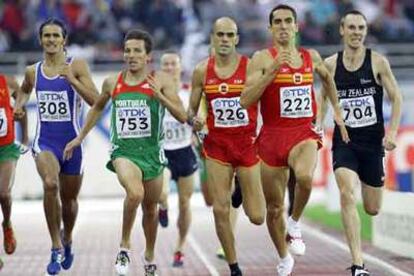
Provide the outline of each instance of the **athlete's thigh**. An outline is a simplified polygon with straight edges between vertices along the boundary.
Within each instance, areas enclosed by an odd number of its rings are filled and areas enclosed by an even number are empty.
[[[13,184],[16,166],[17,161],[15,160],[8,160],[0,162],[0,193],[4,193],[9,192]]]
[[[159,200],[162,191],[163,185],[163,174],[161,173],[160,175],[153,179],[144,182],[144,196],[143,205],[153,204],[157,204]]]
[[[273,167],[268,165],[264,162],[261,162],[261,177],[264,195],[267,204],[273,203],[283,204],[284,197],[288,179],[289,177],[289,167]]]
[[[264,205],[264,199],[263,190],[260,177],[260,162],[255,165],[250,167],[237,167],[237,173],[241,187],[243,195],[243,203],[246,208],[256,208],[261,209]]]
[[[171,172],[168,168],[164,168],[163,175],[162,193],[167,196],[170,190]]]
[[[353,194],[354,189],[355,185],[359,182],[359,178],[356,172],[346,167],[339,167],[334,171],[335,179],[336,181],[341,194]]]
[[[370,211],[370,210],[376,214],[379,210],[382,204],[383,188],[383,186],[377,187],[371,186],[361,181],[362,197],[365,210]]]
[[[317,161],[317,141],[312,139],[308,139],[299,143],[293,147],[290,151],[288,159],[288,163],[295,173],[296,177],[302,174],[310,175],[309,174],[313,175],[313,173],[316,167]]]
[[[112,161],[112,162],[119,181],[121,185],[128,191],[134,190],[132,191],[139,191],[143,195],[143,189],[142,178],[143,178],[141,169],[131,161],[128,158],[119,157]]]
[[[42,151],[35,157],[35,161],[37,169],[38,172],[44,183],[49,179],[46,178],[51,178],[56,180],[57,181],[59,180],[59,176],[60,166],[59,162],[56,157],[52,152],[48,151]]]
[[[82,183],[83,175],[74,175],[60,174],[59,176],[60,192],[61,198],[69,198],[67,199],[73,198],[77,198],[78,194],[79,194]]]
[[[195,173],[185,177],[179,177],[177,185],[178,193],[180,199],[183,198],[189,198],[192,194],[193,193],[194,185]]]
[[[206,159],[207,179],[209,192],[212,197],[213,201],[213,205],[216,204],[226,204],[230,201],[232,182],[234,171],[233,167],[229,165],[222,164],[217,161],[207,158]]]

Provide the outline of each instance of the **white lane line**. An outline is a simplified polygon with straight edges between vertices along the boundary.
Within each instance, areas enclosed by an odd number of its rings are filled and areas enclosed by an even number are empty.
[[[218,276],[220,275],[218,271],[214,266],[208,259],[206,255],[204,253],[197,241],[195,240],[191,234],[192,233],[188,233],[187,240],[189,244],[193,249],[196,253],[200,259],[207,268],[209,272],[212,276]]]
[[[302,229],[306,232],[316,237],[317,238],[322,240],[335,246],[340,249],[345,250],[343,251],[349,252],[348,246],[344,243],[333,237],[321,231],[304,224],[302,224]],[[391,275],[408,276],[412,276],[411,274],[407,273],[388,263],[376,257],[366,253],[363,253],[363,257],[366,261],[371,262],[377,265],[382,267],[391,273]]]

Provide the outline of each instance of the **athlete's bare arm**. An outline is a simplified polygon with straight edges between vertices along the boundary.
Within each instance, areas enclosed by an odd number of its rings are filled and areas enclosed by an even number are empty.
[[[188,120],[193,126],[195,131],[200,131],[204,124],[204,119],[197,116],[200,104],[203,94],[205,77],[207,65],[207,59],[198,64],[194,70],[192,77],[191,93],[190,98],[189,107],[187,112],[188,116]]]
[[[396,137],[400,121],[401,115],[402,96],[400,91],[396,80],[389,63],[387,59],[383,56],[373,51],[372,53],[373,69],[378,79],[379,84],[383,86],[387,93],[389,99],[392,105],[391,117],[388,129],[384,139],[384,146],[386,150],[393,150],[396,146]]]
[[[98,98],[99,94],[92,80],[88,65],[85,60],[78,59],[74,59],[71,65],[66,64],[61,67],[58,71],[59,75],[64,76],[69,82],[89,105],[92,106],[97,98]]]
[[[112,91],[114,90],[118,76],[114,75],[105,79],[102,86],[102,92],[97,99],[92,107],[89,111],[87,115],[85,123],[78,136],[66,145],[63,156],[64,160],[68,160],[71,159],[74,149],[81,145],[82,142],[89,132],[96,124],[100,117],[105,107],[107,102],[110,100]]]
[[[155,97],[159,100],[161,104],[165,106],[168,109],[172,116],[182,123],[187,122],[187,115],[183,105],[178,95],[177,87],[170,75],[164,72],[158,71],[160,72],[156,72],[155,77],[151,75],[148,76],[147,80],[154,92]]]
[[[249,63],[247,69],[247,78],[245,87],[242,92],[240,100],[240,103],[243,108],[247,108],[258,101],[262,95],[266,87],[275,79],[276,73],[279,69],[282,63],[286,62],[287,63],[291,62],[291,55],[287,52],[283,51],[278,54],[275,60],[269,53],[267,49],[264,49],[255,53]]]
[[[24,145],[28,145],[29,141],[28,134],[28,125],[27,114],[25,109],[23,106],[24,115],[18,119],[19,123],[19,126],[22,134],[22,138],[21,143]],[[18,95],[22,93],[19,85],[15,77],[11,76],[5,76],[7,85],[8,85],[11,95],[15,100],[17,99]]]
[[[25,112],[24,107],[29,99],[34,86],[35,78],[35,65],[31,65],[31,66],[26,67],[26,69],[23,81],[21,87],[20,91],[23,92],[17,94],[16,102],[14,110],[14,117],[19,120],[20,119],[24,116]]]
[[[322,86],[319,99],[320,99],[318,108],[317,123],[318,126],[323,126],[323,122],[324,122],[328,107],[328,103],[327,102],[328,98],[327,91]],[[334,71],[336,67],[336,64],[337,54],[334,54],[324,60],[324,63],[329,72],[333,72],[333,76],[334,75]]]
[[[312,49],[311,48],[310,53],[312,57],[313,66],[315,71],[320,77],[322,84],[324,90],[332,105],[334,113],[334,119],[340,130],[342,139],[346,144],[350,141],[343,119],[342,115],[342,111],[339,104],[336,87],[332,76],[328,70],[318,52]]]

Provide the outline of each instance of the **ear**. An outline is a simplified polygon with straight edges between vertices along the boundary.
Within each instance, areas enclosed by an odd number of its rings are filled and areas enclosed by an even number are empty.
[[[238,45],[240,38],[238,34],[235,39],[235,45]]]
[[[146,62],[148,64],[152,62],[152,53],[151,53],[147,55]]]
[[[340,24],[339,31],[340,35],[343,36],[344,34],[344,29],[343,24]]]

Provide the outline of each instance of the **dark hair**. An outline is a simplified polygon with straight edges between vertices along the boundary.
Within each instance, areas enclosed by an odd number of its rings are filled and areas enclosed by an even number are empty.
[[[61,29],[63,38],[66,38],[67,34],[67,31],[65,26],[63,22],[56,18],[49,18],[40,25],[39,30],[39,36],[41,39],[43,32],[43,28],[48,25],[56,25],[60,27]]]
[[[133,39],[139,40],[143,40],[145,45],[146,52],[147,54],[151,53],[153,46],[153,41],[151,35],[145,31],[138,29],[132,29],[127,32],[124,38],[124,45],[126,41]]]
[[[351,15],[358,15],[364,18],[365,22],[367,22],[367,19],[365,15],[361,12],[357,10],[348,10],[350,11],[346,11],[344,15],[342,17],[340,21],[341,26],[343,26],[346,16]]]
[[[273,19],[273,13],[278,10],[282,9],[286,10],[290,10],[292,13],[294,18],[295,24],[297,21],[297,15],[296,10],[292,7],[288,5],[283,4],[279,4],[273,8],[269,14],[269,25],[272,25]]]

